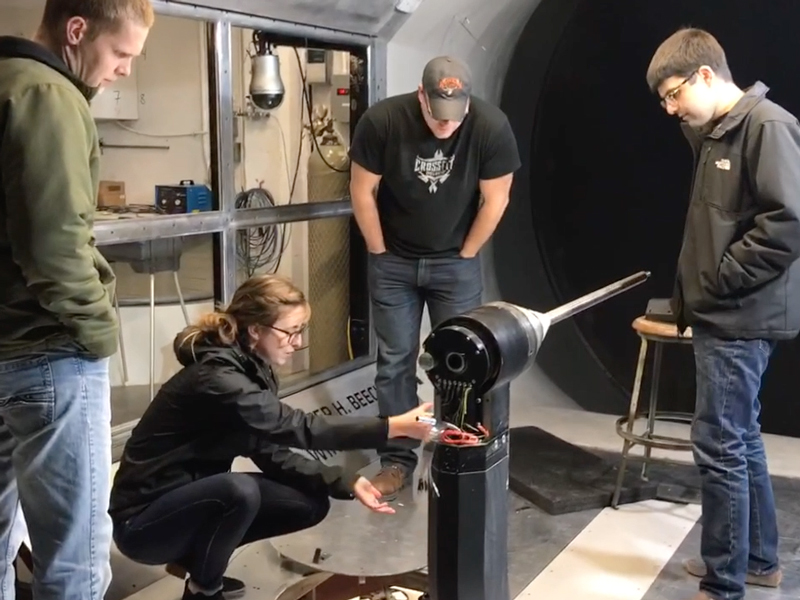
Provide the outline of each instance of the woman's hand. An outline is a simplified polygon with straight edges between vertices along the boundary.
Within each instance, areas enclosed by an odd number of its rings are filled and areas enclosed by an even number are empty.
[[[381,494],[373,485],[369,480],[362,476],[356,481],[354,488],[354,493],[357,499],[365,506],[375,512],[394,515],[395,511],[387,502],[380,502]]]
[[[389,438],[402,437],[407,437],[421,440],[425,440],[432,429],[432,424],[427,420],[432,420],[432,415],[433,403],[428,402],[421,405],[404,414],[396,416],[389,417]],[[417,419],[422,417],[422,421]]]

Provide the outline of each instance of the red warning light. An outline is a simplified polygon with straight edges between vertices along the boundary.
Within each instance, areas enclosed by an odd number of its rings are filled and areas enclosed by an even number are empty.
[[[336,93],[338,96],[342,96],[349,95],[349,89],[347,88],[337,88]]]

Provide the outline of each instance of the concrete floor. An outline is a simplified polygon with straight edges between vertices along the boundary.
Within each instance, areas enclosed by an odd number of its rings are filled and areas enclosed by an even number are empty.
[[[682,571],[682,560],[697,553],[699,546],[699,506],[675,504],[654,500],[626,505],[617,510],[606,508],[552,516],[511,492],[509,534],[509,578],[513,596],[519,600],[547,598],[551,600],[689,600],[697,590],[697,580]],[[758,600],[783,600],[800,597],[800,464],[800,440],[765,436],[773,474],[781,528],[781,556],[785,571],[784,583],[779,590],[753,589],[746,597]],[[516,405],[513,416],[515,427],[533,424],[613,459],[622,445],[613,428],[614,417],[561,408]],[[273,545],[266,541],[242,549],[231,563],[229,574],[247,581],[248,592],[244,600],[271,600],[300,577],[283,569]],[[169,576],[143,589],[146,582],[164,572],[131,564],[124,568],[119,560],[115,569],[115,585],[107,600],[179,600],[183,583]],[[671,476],[694,477],[689,455],[685,453],[656,453],[657,458],[670,458],[683,464],[656,467],[652,477],[657,478],[659,468]],[[353,527],[348,534],[358,536],[358,519],[368,519],[368,512],[357,504],[336,502],[333,510],[352,514]],[[392,554],[385,541],[392,539],[391,517],[387,517],[386,539],[376,538],[373,527],[360,543],[376,545],[376,552]],[[685,426],[664,425],[670,434],[686,434]],[[341,530],[321,534],[343,535]]]
[[[654,500],[621,506],[619,510],[597,508],[553,517],[517,495],[509,493],[509,581],[516,599],[581,600],[689,600],[697,590],[697,581],[682,570],[682,560],[699,552],[699,507],[695,504],[683,505]],[[615,431],[616,416],[587,413],[554,387],[535,367],[512,383],[512,427],[534,425],[565,440],[615,460],[623,444]],[[800,597],[800,463],[800,439],[765,435],[769,466],[775,482],[781,529],[781,556],[785,571],[784,585],[779,590],[749,589],[747,597],[759,600],[781,600]],[[261,542],[239,550],[231,562],[229,575],[246,580],[249,590],[244,600],[271,600],[304,577],[286,567],[270,542]],[[166,577],[162,568],[134,564],[114,551],[114,581],[105,600],[178,600],[184,584],[174,577]],[[391,555],[395,535],[390,516],[384,533],[359,534],[359,523],[375,517],[357,504],[334,502],[333,514],[347,514],[354,524],[348,534],[366,544],[375,544],[374,556]],[[671,478],[678,476],[693,477],[690,453],[654,451],[653,457],[679,463],[667,468]],[[659,422],[658,433],[680,437],[688,436],[688,426]],[[419,392],[423,400],[431,398],[430,386],[424,384]],[[342,530],[315,533],[341,537]],[[419,533],[418,550],[425,548],[424,535]],[[132,412],[138,410],[136,399],[130,399]],[[319,528],[337,522],[329,517]],[[634,448],[633,456],[642,452]],[[247,468],[243,463],[234,468]]]

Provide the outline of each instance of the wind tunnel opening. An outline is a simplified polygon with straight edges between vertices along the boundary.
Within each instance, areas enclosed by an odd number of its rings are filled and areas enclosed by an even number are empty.
[[[502,103],[518,139],[523,165],[516,178],[510,207],[494,238],[495,269],[503,299],[543,311],[640,270],[651,270],[651,281],[551,329],[537,360],[543,371],[581,406],[589,410],[620,414],[628,408],[640,342],[631,327],[632,320],[645,311],[648,299],[670,297],[688,203],[693,168],[691,151],[680,130],[677,118],[667,116],[645,84],[645,72],[655,50],[664,39],[683,25],[708,29],[723,45],[736,83],[744,88],[761,79],[770,89],[768,97],[800,116],[800,55],[794,48],[800,16],[800,2],[772,2],[769,11],[749,0],[677,0],[668,4],[636,1],[542,0],[522,33],[505,80]],[[779,343],[764,380],[761,396],[763,431],[800,437],[800,422],[791,415],[800,383],[800,342]],[[695,393],[693,356],[690,346],[665,346],[658,403],[661,410],[693,410]],[[642,400],[650,391],[648,370]]]

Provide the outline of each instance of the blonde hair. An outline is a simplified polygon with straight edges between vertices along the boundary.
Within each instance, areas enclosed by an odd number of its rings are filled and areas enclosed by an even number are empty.
[[[175,350],[177,355],[188,342],[192,351],[196,343],[209,343],[213,345],[229,346],[235,344],[250,326],[257,325],[270,327],[274,325],[286,310],[300,306],[305,308],[310,318],[310,307],[303,292],[287,279],[274,275],[256,275],[247,280],[237,289],[229,306],[222,310],[203,315],[196,323],[186,328],[176,339]]]
[[[60,37],[65,23],[70,19],[76,17],[83,17],[89,25],[88,34],[90,38],[95,38],[101,33],[118,30],[124,21],[132,21],[149,29],[153,26],[155,15],[150,0],[46,0],[42,21],[42,25],[46,31]]]

